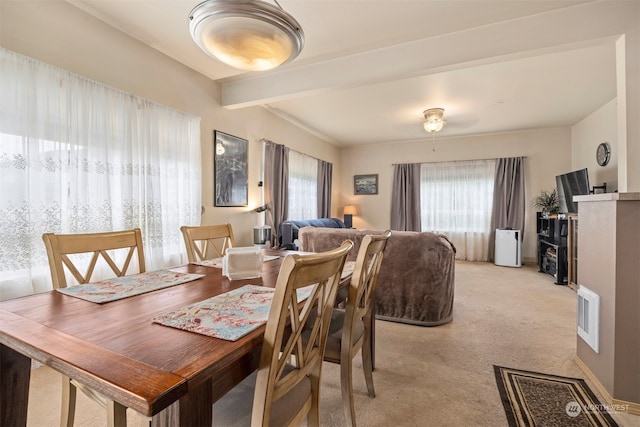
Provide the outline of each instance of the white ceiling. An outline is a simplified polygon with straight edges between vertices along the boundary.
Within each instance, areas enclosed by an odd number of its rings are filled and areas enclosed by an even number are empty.
[[[419,140],[432,137],[422,129],[422,110],[435,107],[445,108],[446,126],[436,137],[455,136],[572,125],[614,98],[616,93],[614,38],[594,31],[593,36],[578,26],[592,18],[582,12],[590,1],[464,0],[279,0],[280,5],[300,22],[305,34],[305,48],[296,60],[275,70],[261,74],[240,72],[208,57],[191,40],[188,29],[188,14],[199,0],[67,0],[76,6],[221,84],[223,95],[220,103],[229,108],[261,105],[330,142],[340,146],[382,142]]]

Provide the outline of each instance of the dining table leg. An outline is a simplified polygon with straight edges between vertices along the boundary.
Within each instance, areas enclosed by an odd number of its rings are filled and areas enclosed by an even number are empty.
[[[7,346],[0,344],[0,380],[3,384],[0,388],[0,426],[14,426],[19,427],[26,426],[27,420],[27,413],[31,364],[31,359]]]
[[[189,390],[187,394],[159,413],[153,416],[151,420],[151,427],[191,427],[212,426],[212,382],[211,378],[196,386],[189,386]]]

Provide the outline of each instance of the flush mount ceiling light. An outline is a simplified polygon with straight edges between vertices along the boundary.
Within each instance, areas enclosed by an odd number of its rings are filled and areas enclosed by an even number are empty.
[[[207,54],[235,68],[251,71],[262,71],[272,69],[297,57],[304,46],[304,34],[297,21],[280,7],[276,0],[277,7],[260,0],[207,0],[195,7],[189,14],[191,36],[198,46]]]
[[[442,108],[433,108],[422,111],[425,119],[425,121],[423,124],[425,131],[432,133],[440,131],[445,123],[443,119],[444,109]]]

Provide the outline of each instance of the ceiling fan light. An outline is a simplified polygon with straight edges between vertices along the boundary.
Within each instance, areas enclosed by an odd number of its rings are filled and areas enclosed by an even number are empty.
[[[434,108],[423,111],[423,114],[425,118],[425,122],[423,124],[425,131],[430,132],[436,132],[440,131],[443,127],[445,123],[443,119],[444,109],[440,108]]]
[[[428,132],[436,132],[440,131],[443,127],[443,122],[431,121],[426,121],[423,125],[425,130]]]
[[[194,8],[190,14],[190,33],[197,45],[207,54],[235,68],[251,71],[262,71],[272,69],[297,57],[300,53],[304,44],[304,35],[297,21],[283,10],[260,0],[207,0]]]

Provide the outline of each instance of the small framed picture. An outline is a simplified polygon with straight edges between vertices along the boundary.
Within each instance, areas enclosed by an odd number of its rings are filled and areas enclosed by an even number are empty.
[[[223,207],[244,206],[248,206],[248,140],[233,136],[220,131],[214,130],[214,158],[215,190],[214,201],[216,207]]]
[[[373,195],[378,194],[378,174],[368,174],[366,175],[354,175],[354,195]]]

